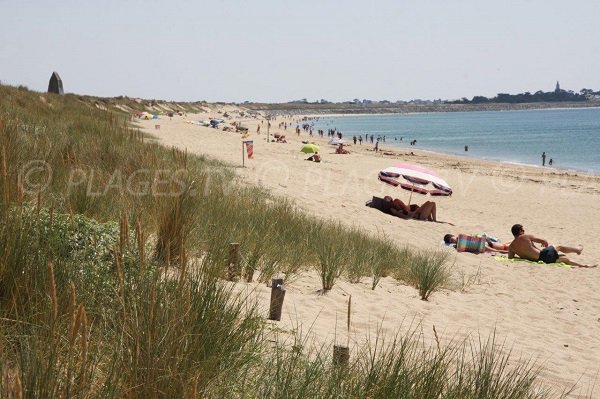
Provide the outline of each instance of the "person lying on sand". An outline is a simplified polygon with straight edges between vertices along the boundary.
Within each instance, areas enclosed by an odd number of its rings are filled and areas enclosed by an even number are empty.
[[[497,242],[493,241],[490,237],[487,237],[486,242],[488,247],[492,250],[507,252],[510,244],[512,242],[502,243]],[[457,236],[452,234],[446,234],[443,239],[446,244],[456,244],[457,242]]]
[[[316,152],[305,160],[309,161],[320,162],[321,160],[321,158],[317,151]]]
[[[572,266],[590,268],[598,265],[588,265],[580,264],[569,259],[563,254],[558,252],[582,254],[583,246],[572,247],[560,245],[549,245],[547,240],[525,233],[523,226],[519,224],[512,225],[511,232],[515,238],[510,245],[508,251],[508,258],[513,259],[515,256],[535,262],[540,261],[550,264],[558,261]],[[544,247],[541,251],[535,245],[537,243]]]
[[[406,205],[399,199],[392,199],[389,195],[384,198],[385,201],[391,201],[390,213],[395,216],[406,219],[411,218],[424,221],[431,221],[435,222],[452,224],[448,222],[438,222],[437,217],[437,207],[435,202],[431,201],[427,201],[420,206],[416,204]]]

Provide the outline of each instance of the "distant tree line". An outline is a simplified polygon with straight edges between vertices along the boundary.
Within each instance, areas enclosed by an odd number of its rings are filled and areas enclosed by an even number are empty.
[[[474,96],[471,101],[465,97],[459,100],[446,101],[451,104],[474,104],[497,103],[524,103],[547,102],[581,102],[590,100],[595,96],[600,96],[600,91],[595,91],[583,88],[578,94],[571,90],[562,90],[560,89],[549,92],[538,91],[533,94],[529,92],[514,94],[500,93],[491,99],[484,96]]]

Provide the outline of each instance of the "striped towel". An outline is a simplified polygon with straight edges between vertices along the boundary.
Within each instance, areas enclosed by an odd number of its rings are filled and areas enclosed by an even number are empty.
[[[486,236],[474,236],[463,234],[458,234],[456,248],[458,252],[463,252],[482,253],[485,251],[486,241]]]

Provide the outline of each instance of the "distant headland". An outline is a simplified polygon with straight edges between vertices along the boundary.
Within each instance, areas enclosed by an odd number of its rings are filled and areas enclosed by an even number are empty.
[[[558,81],[554,91],[546,92],[540,90],[534,93],[527,92],[516,94],[499,93],[495,97],[475,96],[470,100],[465,97],[454,100],[429,100],[391,101],[385,100],[379,101],[364,99],[355,99],[343,102],[333,102],[323,99],[314,102],[310,102],[304,99],[283,103],[259,103],[245,102],[241,105],[250,109],[276,113],[301,113],[330,114],[363,114],[396,113],[443,112],[491,111],[541,109],[556,108],[575,108],[600,107],[600,92],[584,88],[577,93],[571,90],[562,90]]]

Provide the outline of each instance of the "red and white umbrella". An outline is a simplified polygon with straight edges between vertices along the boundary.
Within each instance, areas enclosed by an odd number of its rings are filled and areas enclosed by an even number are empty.
[[[337,145],[346,143],[345,142],[345,140],[337,137],[333,138],[327,143],[331,145]]]
[[[395,187],[400,187],[411,192],[411,199],[413,192],[425,195],[438,196],[448,196],[452,195],[452,190],[448,183],[438,174],[431,170],[418,165],[402,163],[398,163],[379,172],[378,177],[380,181]]]

